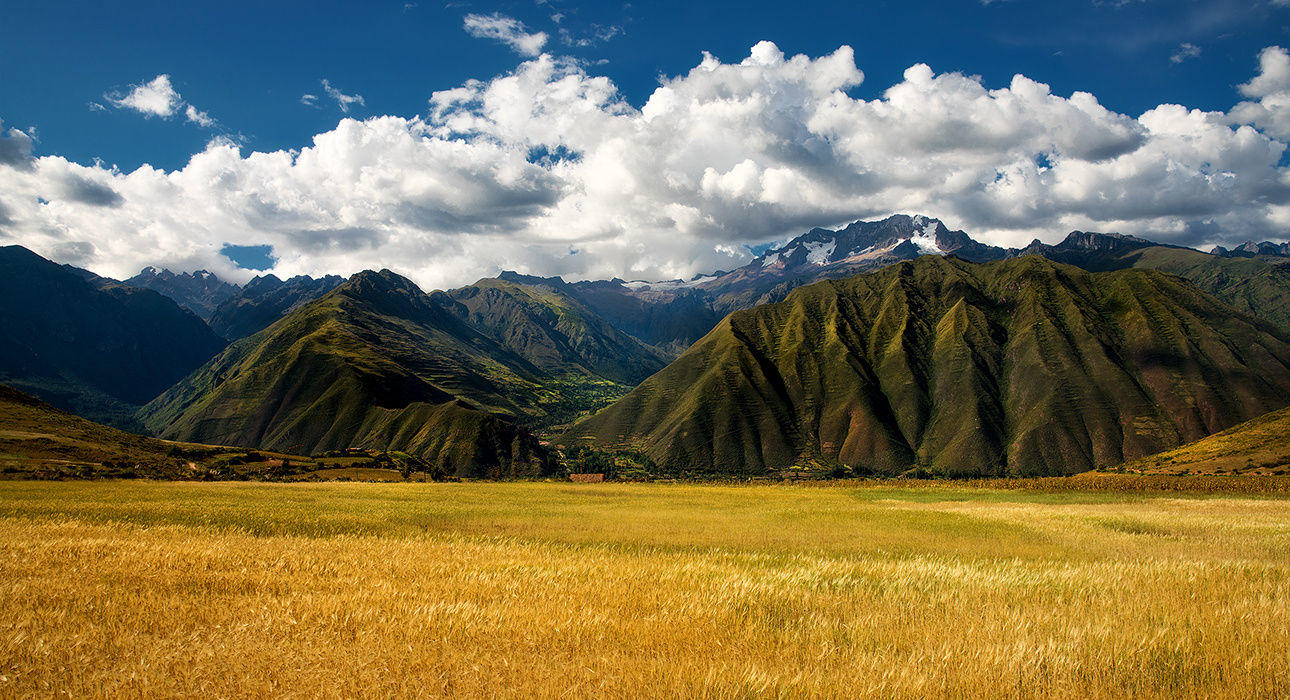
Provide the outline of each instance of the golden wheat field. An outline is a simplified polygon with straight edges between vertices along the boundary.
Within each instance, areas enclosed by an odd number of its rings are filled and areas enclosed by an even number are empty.
[[[1202,696],[1285,697],[1290,691],[1290,501],[1271,498],[939,488],[497,483],[295,484],[114,482],[7,482],[0,492],[0,695],[571,696]]]

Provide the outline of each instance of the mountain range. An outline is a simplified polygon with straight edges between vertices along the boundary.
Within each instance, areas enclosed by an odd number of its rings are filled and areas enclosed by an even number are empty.
[[[1221,246],[1216,246],[1211,250],[1211,254],[1223,257],[1253,257],[1290,258],[1290,243],[1256,242],[1249,241],[1229,250]]]
[[[975,263],[1006,258],[1010,251],[976,242],[962,231],[950,231],[941,221],[921,216],[896,215],[878,222],[857,222],[836,231],[817,227],[779,247],[770,249],[742,267],[684,281],[647,282],[635,281],[582,282],[571,285],[587,304],[615,325],[675,356],[713,328],[729,312],[781,300],[796,287],[826,279],[840,279],[929,254],[941,255],[952,254]]]
[[[543,278],[504,272],[497,278],[485,278],[472,285],[446,292],[445,308],[545,372],[555,375],[596,378],[628,387],[633,386],[666,365],[666,356],[657,349],[614,327],[581,301],[560,278]]]
[[[1054,246],[1035,241],[1023,248],[1003,248],[979,243],[962,231],[952,231],[938,220],[922,216],[896,215],[880,221],[854,223],[835,231],[817,228],[767,251],[740,268],[684,281],[648,282],[603,281],[574,283],[569,286],[590,307],[618,328],[675,356],[713,328],[728,313],[784,299],[793,289],[822,280],[841,279],[926,255],[949,255],[972,262],[986,262],[1034,254],[1095,271],[1135,268],[1156,269],[1186,278],[1201,289],[1247,313],[1258,309],[1258,317],[1290,330],[1290,268],[1271,258],[1225,257],[1121,234],[1074,231]]]
[[[1111,465],[1173,447],[1284,405],[1290,390],[1290,335],[1265,327],[1171,275],[1139,269],[1092,273],[1033,256],[976,265],[956,258],[927,256],[870,274],[805,286],[779,302],[733,313],[674,362],[613,405],[575,426],[564,438],[566,442],[640,450],[665,468],[702,473],[764,474],[814,459],[840,463],[865,473],[894,474],[921,468],[941,475],[1054,475]]]
[[[236,295],[240,289],[237,285],[223,281],[207,270],[178,273],[150,266],[145,268],[138,274],[123,281],[125,285],[136,288],[153,290],[171,299],[181,306],[193,312],[205,321],[209,321],[213,312],[220,304]]]
[[[857,473],[1053,474],[1106,466],[1172,448],[1289,402],[1285,343],[1290,335],[1290,268],[1265,243],[1214,254],[1109,233],[1073,232],[1058,244],[1009,249],[983,244],[933,218],[901,215],[833,230],[818,228],[765,251],[743,267],[681,281],[572,281],[506,272],[461,288],[427,293],[390,270],[320,278],[260,276],[239,287],[202,272],[176,274],[150,267],[123,284],[49,261],[16,246],[0,249],[0,320],[24,330],[0,342],[0,380],[81,415],[170,439],[308,454],[348,448],[413,452],[446,473],[479,478],[549,474],[554,455],[542,442],[637,452],[673,474],[770,474],[808,464]]]
[[[275,275],[269,274],[255,277],[233,295],[218,305],[211,313],[209,320],[212,330],[231,341],[249,336],[262,330],[294,310],[324,295],[344,282],[344,278],[336,275],[328,275],[318,278],[302,275],[282,280]]]

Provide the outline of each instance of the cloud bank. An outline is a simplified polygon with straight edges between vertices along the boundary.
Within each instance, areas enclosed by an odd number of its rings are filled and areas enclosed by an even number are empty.
[[[1264,50],[1258,74],[1239,90],[1246,99],[1226,114],[1163,104],[1135,117],[1108,110],[1091,94],[1054,95],[1047,85],[1017,74],[1007,86],[987,86],[977,77],[914,65],[874,100],[857,99],[848,93],[865,79],[848,46],[822,57],[786,56],[772,43],[761,42],[740,63],[724,63],[708,54],[688,73],[665,79],[641,107],[624,101],[612,81],[570,60],[541,55],[500,76],[432,94],[422,117],[345,118],[300,150],[243,153],[234,142],[217,138],[176,172],[146,167],[127,173],[50,156],[31,158],[21,132],[0,144],[0,177],[1,238],[104,274],[123,277],[150,263],[246,278],[219,251],[226,245],[272,245],[277,274],[348,273],[367,267],[399,269],[427,288],[459,285],[504,269],[575,278],[669,278],[740,265],[750,257],[746,246],[822,226],[899,212],[931,214],[996,245],[1023,245],[1036,237],[1051,241],[1073,229],[1122,231],[1189,245],[1284,237],[1290,225],[1290,170],[1279,165],[1290,134],[1290,65],[1282,48]]]

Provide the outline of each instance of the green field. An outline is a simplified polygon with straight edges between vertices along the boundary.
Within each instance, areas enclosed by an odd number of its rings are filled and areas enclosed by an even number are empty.
[[[974,489],[947,485],[834,487],[517,483],[221,483],[111,482],[0,482],[0,695],[412,695],[959,696],[1286,696],[1290,689],[1290,500],[1261,496]]]

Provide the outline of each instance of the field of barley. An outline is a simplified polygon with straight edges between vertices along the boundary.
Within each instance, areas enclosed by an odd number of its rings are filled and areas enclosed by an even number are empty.
[[[213,696],[278,694],[288,696],[834,696],[838,697],[1193,696],[1286,697],[1290,684],[1290,500],[1274,496],[941,488],[512,483],[182,483],[120,482],[0,482],[0,696]]]

